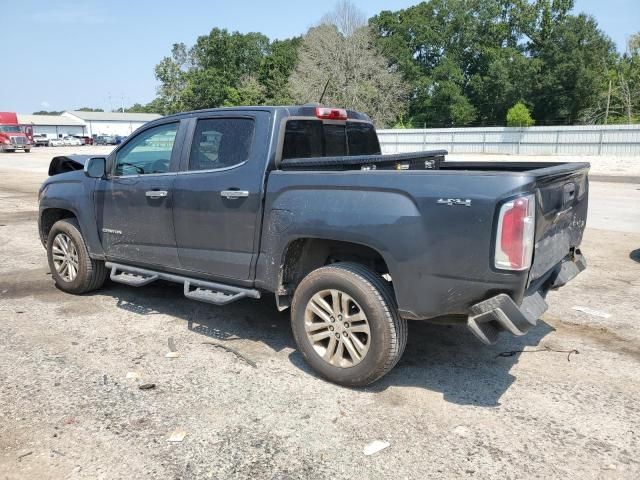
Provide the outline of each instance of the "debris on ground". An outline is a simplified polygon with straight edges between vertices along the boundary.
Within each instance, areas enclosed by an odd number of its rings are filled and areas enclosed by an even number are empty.
[[[611,317],[611,314],[586,307],[580,306],[573,306],[572,309],[578,311],[579,311],[588,315],[594,316],[607,319]]]
[[[141,384],[138,388],[142,390],[148,390],[153,389],[157,386],[156,385],[155,383],[146,383],[145,384]]]
[[[527,353],[546,352],[563,353],[567,353],[567,361],[570,362],[570,358],[572,354],[577,354],[581,353],[576,349],[566,350],[553,349],[545,345],[544,348],[537,349],[523,350],[514,350],[501,352],[496,355],[496,358],[501,357],[510,357],[514,356],[519,353]]]
[[[20,461],[25,457],[29,456],[29,455],[33,454],[33,451],[28,451],[19,455],[18,456],[18,461]]]
[[[171,433],[171,434],[167,440],[167,442],[175,443],[179,443],[183,441],[187,433],[184,429],[179,428],[175,430]]]
[[[127,372],[126,377],[128,379],[138,379],[140,378],[140,374],[136,372]]]
[[[175,351],[171,351],[165,354],[165,358],[178,358],[180,355],[180,353]]]
[[[168,347],[170,352],[177,352],[177,347],[176,349],[175,341],[173,337],[169,337],[168,340]]]
[[[233,348],[217,342],[211,341],[204,341],[203,344],[210,345],[219,348],[221,348],[229,352],[235,354],[239,358],[243,360],[248,364],[254,368],[257,368],[257,364],[253,361],[237,350]]]
[[[368,456],[373,455],[389,447],[390,443],[385,441],[379,440],[375,440],[370,443],[363,448],[363,453]]]

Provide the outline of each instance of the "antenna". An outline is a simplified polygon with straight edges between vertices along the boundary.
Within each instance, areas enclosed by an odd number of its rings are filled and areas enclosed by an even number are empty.
[[[322,104],[322,100],[323,100],[325,94],[331,79],[330,77],[329,77],[325,85],[319,100],[318,103]]]

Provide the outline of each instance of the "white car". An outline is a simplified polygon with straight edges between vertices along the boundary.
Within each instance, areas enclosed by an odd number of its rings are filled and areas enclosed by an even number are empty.
[[[63,139],[61,138],[53,138],[48,140],[48,146],[53,147],[64,146],[65,144]]]
[[[66,136],[67,137],[63,137],[62,142],[63,140],[63,145],[68,146],[80,146],[83,144],[82,143],[79,139],[74,137]]]

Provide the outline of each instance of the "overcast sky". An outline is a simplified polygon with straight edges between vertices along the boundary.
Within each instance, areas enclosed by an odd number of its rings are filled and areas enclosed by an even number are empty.
[[[156,83],[152,68],[169,52],[173,43],[184,42],[191,46],[197,37],[217,27],[244,32],[259,31],[271,38],[284,38],[301,34],[318,21],[333,5],[331,1],[254,0],[214,1],[178,0],[147,0],[73,1],[22,0],[11,3],[14,20],[1,22],[0,35],[2,73],[0,77],[0,111],[14,111],[28,113],[39,110],[69,110],[85,106],[111,109],[149,101],[155,96]],[[594,15],[603,30],[615,41],[620,51],[624,51],[627,38],[640,29],[640,0],[576,0],[576,10]],[[383,10],[397,10],[420,2],[413,0],[353,0],[369,17]],[[1,5],[10,0],[0,0]]]

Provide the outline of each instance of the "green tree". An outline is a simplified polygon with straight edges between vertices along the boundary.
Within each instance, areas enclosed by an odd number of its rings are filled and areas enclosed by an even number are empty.
[[[165,58],[155,67],[156,77],[160,83],[158,90],[158,103],[161,113],[171,113],[186,110],[250,104],[279,103],[288,103],[291,98],[288,87],[288,79],[296,63],[298,47],[301,41],[299,38],[270,42],[267,37],[259,33],[249,33],[245,34],[214,28],[209,34],[198,37],[195,44],[190,48],[183,44],[174,44],[171,55]]]
[[[495,123],[502,120],[509,105],[519,98],[527,81],[521,73],[525,59],[521,47],[522,1],[497,0],[489,2],[480,0],[432,0],[395,12],[384,11],[369,21],[378,34],[377,47],[403,75],[412,87],[409,109],[410,122],[415,125],[443,126],[464,125],[475,123]],[[491,83],[501,83],[497,91]],[[517,65],[521,70],[517,72],[511,65]]]
[[[615,64],[611,67],[605,80],[602,84],[596,100],[580,112],[580,122],[588,124],[626,123],[640,123],[640,34],[636,34],[629,39],[627,50],[624,55],[616,59]]]
[[[512,127],[528,127],[533,126],[535,122],[531,115],[529,110],[525,104],[521,102],[518,102],[512,107],[508,110],[506,117],[507,126]]]
[[[291,39],[276,40],[271,43],[268,53],[261,64],[257,80],[264,88],[264,100],[265,104],[278,105],[285,105],[293,103],[293,98],[290,90],[289,79],[297,63],[298,59],[300,46],[302,43],[302,37],[295,37]]]
[[[135,103],[131,106],[124,109],[124,113],[158,113],[161,111],[161,107],[158,105],[157,100],[152,101],[146,104]],[[119,111],[119,109],[115,111]]]
[[[104,110],[100,108],[83,107],[81,108],[76,109],[76,111],[89,112],[104,112]]]
[[[60,115],[65,112],[61,111],[48,111],[42,110],[40,111],[33,112],[33,115]]]
[[[539,66],[537,74],[532,80],[532,90],[527,99],[534,107],[533,111],[535,118],[539,119],[541,124],[560,123],[573,123],[577,121],[581,111],[597,102],[600,92],[605,89],[608,82],[608,69],[617,61],[613,42],[598,29],[596,21],[591,17],[581,14],[577,16],[568,15],[562,10],[557,13],[552,7],[558,5],[550,0],[538,0],[542,6],[539,14],[544,18],[533,27],[528,50],[532,59]],[[543,20],[549,15],[552,20]],[[551,14],[546,13],[551,7]]]
[[[176,113],[183,110],[182,94],[187,82],[187,69],[189,66],[190,56],[184,43],[173,44],[171,55],[162,59],[160,63],[156,65],[155,70],[156,79],[161,83],[158,89],[158,100],[157,104],[160,108],[160,112],[164,114]]]
[[[403,10],[381,12],[369,21],[377,34],[377,47],[403,75],[411,87],[408,121],[414,125],[444,126],[462,124],[503,124],[508,108],[521,99],[533,108],[535,119],[541,124],[576,122],[582,110],[596,102],[607,83],[607,72],[616,62],[616,54],[612,41],[598,29],[597,24],[590,16],[572,14],[574,0],[429,0]]]
[[[227,98],[224,102],[224,106],[249,105],[259,105],[264,104],[266,89],[254,76],[248,76],[243,79],[238,87],[229,87],[225,93]]]

